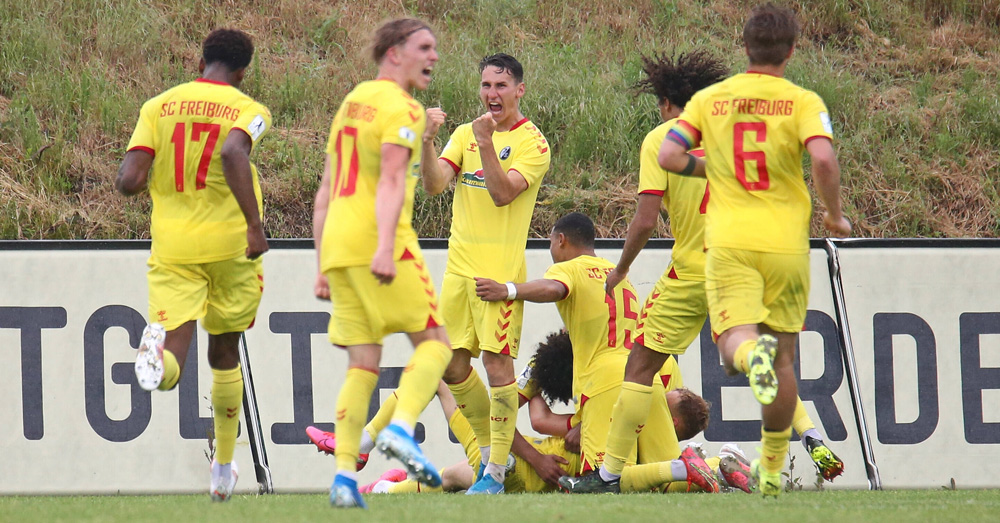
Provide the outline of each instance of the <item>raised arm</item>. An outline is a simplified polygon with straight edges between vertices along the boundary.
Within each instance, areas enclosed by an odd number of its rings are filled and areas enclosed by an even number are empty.
[[[501,207],[510,204],[514,199],[528,188],[528,181],[518,171],[504,171],[500,163],[492,138],[497,125],[491,113],[486,113],[473,121],[472,126],[474,136],[478,144],[483,168],[484,180],[488,191],[495,205]]]
[[[511,299],[515,299],[540,303],[545,302],[554,302],[563,299],[567,294],[567,287],[559,281],[548,279],[539,279],[523,283],[500,283],[490,279],[476,277],[476,294],[484,301],[499,301]]]

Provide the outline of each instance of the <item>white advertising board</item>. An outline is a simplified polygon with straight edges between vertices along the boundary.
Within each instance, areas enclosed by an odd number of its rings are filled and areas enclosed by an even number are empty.
[[[959,488],[999,486],[986,464],[1000,461],[1000,251],[995,248],[867,248],[863,245],[839,248],[843,284],[866,422],[884,488],[939,488],[955,482]]]
[[[208,484],[207,435],[211,427],[209,393],[211,377],[203,352],[208,337],[200,330],[195,354],[190,355],[181,384],[173,391],[148,394],[139,389],[132,372],[135,345],[146,321],[146,244],[125,242],[116,245],[79,243],[0,250],[0,387],[5,406],[0,413],[3,470],[17,472],[0,477],[0,493],[94,493],[203,492]],[[334,458],[318,454],[303,432],[306,425],[316,425],[332,431],[335,399],[345,372],[346,354],[331,347],[325,335],[331,306],[312,297],[315,257],[307,242],[277,242],[265,258],[265,292],[255,325],[247,335],[263,439],[276,492],[320,492],[328,489],[334,470]],[[812,289],[806,328],[800,340],[800,394],[811,417],[846,464],[846,473],[831,486],[839,488],[868,488],[855,415],[845,377],[825,251],[812,250]],[[697,437],[711,453],[728,441],[737,441],[752,456],[759,437],[759,408],[746,386],[746,378],[727,378],[719,367],[717,353],[707,327],[680,361],[686,385],[714,403],[709,430]],[[435,400],[421,418],[422,447],[439,468],[464,459],[459,445],[449,442],[446,422]],[[545,335],[563,325],[552,304],[527,304],[517,371],[521,370]],[[412,351],[402,334],[387,337],[379,386],[372,409],[393,389]],[[669,261],[669,242],[644,250],[629,275],[643,300]],[[256,492],[249,441],[244,426],[237,444],[236,460],[242,468],[239,492]],[[551,262],[545,241],[537,241],[528,250],[528,278],[540,278]],[[812,488],[814,472],[802,446],[793,440],[794,476],[807,488]],[[444,248],[426,248],[425,253],[433,277],[439,285],[447,257]],[[375,455],[358,480],[369,482],[393,464]],[[532,433],[524,411],[517,422],[523,433]],[[616,261],[619,249],[599,249],[598,254]],[[53,477],[51,469],[66,471]]]

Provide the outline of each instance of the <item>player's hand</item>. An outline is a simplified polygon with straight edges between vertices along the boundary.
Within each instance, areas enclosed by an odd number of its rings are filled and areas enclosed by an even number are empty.
[[[472,128],[476,142],[491,142],[493,134],[496,130],[497,124],[491,113],[486,113],[472,121]]]
[[[395,262],[392,250],[384,251],[377,251],[370,265],[370,271],[380,283],[387,285],[392,283],[396,275],[396,271]]]
[[[559,465],[569,464],[567,460],[561,456],[546,454],[539,454],[532,466],[540,478],[541,478],[547,483],[554,485],[558,485],[559,478],[566,475],[566,471]]]
[[[628,271],[619,272],[618,268],[616,266],[611,272],[607,274],[606,278],[605,291],[607,295],[613,295],[614,288],[626,278]]]
[[[435,107],[426,109],[426,125],[423,137],[423,142],[432,141],[435,137],[439,129],[445,121],[447,114],[439,107]]]
[[[482,278],[476,277],[474,279],[476,283],[476,293],[482,301],[492,302],[504,300],[508,297],[508,290],[506,285],[487,278]]]
[[[829,213],[824,212],[823,217],[824,225],[836,238],[845,238],[851,235],[852,229],[850,222],[842,215],[838,218],[834,218]]]
[[[268,243],[262,225],[256,226],[249,226],[247,230],[247,248],[245,252],[246,257],[251,260],[256,259],[269,250]]]
[[[328,279],[322,272],[318,272],[314,286],[314,294],[318,299],[325,300],[330,300],[330,292]]]
[[[568,431],[564,437],[564,448],[569,452],[575,454],[580,454],[580,428],[582,424],[577,424]]]

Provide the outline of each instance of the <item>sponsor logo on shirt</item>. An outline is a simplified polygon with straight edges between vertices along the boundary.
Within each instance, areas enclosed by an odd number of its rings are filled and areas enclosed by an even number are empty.
[[[484,174],[482,168],[472,173],[463,173],[462,178],[462,184],[467,186],[485,189],[486,187]]]

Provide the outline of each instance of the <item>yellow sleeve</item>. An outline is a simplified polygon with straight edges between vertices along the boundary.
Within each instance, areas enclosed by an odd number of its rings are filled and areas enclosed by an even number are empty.
[[[249,136],[254,144],[270,130],[272,123],[272,118],[269,110],[261,104],[251,101],[244,110],[242,110],[239,117],[233,124],[232,128],[243,130]]]
[[[139,117],[134,130],[127,147],[126,151],[138,148],[145,150],[155,155],[155,129],[156,115],[159,108],[159,102],[156,97],[144,103],[140,111]]]
[[[534,359],[531,359],[516,380],[518,392],[518,394],[529,400],[539,394],[540,390],[535,379],[533,378],[532,374],[534,370]]]
[[[380,144],[393,144],[402,146],[412,150],[419,150],[419,145],[417,141],[423,133],[425,124],[425,114],[423,108],[418,104],[402,101],[392,108],[384,121],[381,129]]]
[[[664,133],[659,132],[655,129],[647,134],[641,146],[640,153],[640,164],[638,193],[643,194],[648,193],[663,196],[668,188],[669,179],[668,174],[658,163],[658,155]],[[661,125],[671,125],[671,121]]]
[[[575,286],[573,275],[568,266],[568,262],[561,262],[553,265],[548,269],[544,275],[544,279],[554,280],[563,284],[567,292],[564,299],[569,297],[572,293]]]
[[[456,129],[452,134],[449,140],[441,152],[439,158],[444,159],[458,169],[461,169],[463,164],[464,146],[469,140],[469,136],[471,129],[471,124],[463,124]]]
[[[827,108],[821,98],[816,94],[807,90],[802,98],[803,110],[799,113],[798,122],[799,137],[800,143],[805,144],[809,139],[819,137],[833,138],[833,132],[832,125]]]
[[[525,138],[519,146],[519,151],[513,159],[508,171],[513,170],[521,174],[530,186],[539,184],[549,168],[550,162],[550,152],[546,140],[536,128],[532,127],[533,130],[527,133]]]

